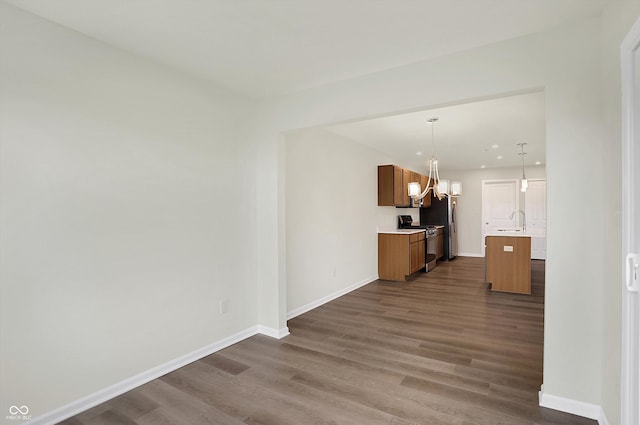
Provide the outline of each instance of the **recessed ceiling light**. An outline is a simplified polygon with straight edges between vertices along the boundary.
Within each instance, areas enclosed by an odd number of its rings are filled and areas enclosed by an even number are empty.
[[[419,151],[415,153],[417,154],[415,155],[421,156],[423,153],[421,151]]]
[[[499,145],[498,144],[494,144],[491,146],[494,150],[495,149],[499,148]]]
[[[540,165],[542,163],[540,161],[536,161],[535,163],[536,165]]]
[[[481,165],[480,169],[481,168],[483,169],[486,168],[486,165]]]
[[[498,158],[496,159],[500,159],[499,160],[504,158],[502,157],[504,156],[500,155],[496,157]]]

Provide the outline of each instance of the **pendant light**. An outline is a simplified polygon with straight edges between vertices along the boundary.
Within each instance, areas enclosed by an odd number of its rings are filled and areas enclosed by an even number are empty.
[[[434,196],[441,200],[444,196],[438,188],[438,183],[440,182],[440,178],[438,170],[438,161],[435,155],[434,125],[438,120],[438,117],[427,118],[427,122],[430,123],[431,127],[432,155],[429,161],[429,173],[426,188],[421,192],[420,182],[410,182],[408,186],[408,195],[416,201],[418,201],[426,197],[430,191],[433,191]]]
[[[518,154],[521,156],[522,160],[522,173],[521,188],[521,192],[526,192],[526,191],[528,187],[528,182],[525,175],[524,162],[524,156],[528,153],[524,152],[524,145],[528,144],[526,143],[519,143],[516,145],[520,146],[521,150],[522,151]]]

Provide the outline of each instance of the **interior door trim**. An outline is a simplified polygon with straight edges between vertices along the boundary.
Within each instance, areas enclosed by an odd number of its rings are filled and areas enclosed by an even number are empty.
[[[636,81],[635,77],[637,73],[635,55],[640,53],[640,17],[632,27],[620,47],[622,95],[622,220],[621,224],[622,232],[622,257],[621,261],[622,275],[622,344],[621,375],[621,425],[636,425],[640,420],[640,371],[639,352],[640,334],[637,319],[640,315],[638,293],[629,291],[627,285],[629,258],[636,254],[632,251],[640,247],[634,247],[633,238],[640,229],[635,229],[634,216],[640,211],[633,211],[633,197],[635,191],[633,177],[633,167],[634,149],[640,149],[640,129],[635,127],[634,117],[640,113],[640,107],[635,90],[636,85],[640,85],[640,81]]]

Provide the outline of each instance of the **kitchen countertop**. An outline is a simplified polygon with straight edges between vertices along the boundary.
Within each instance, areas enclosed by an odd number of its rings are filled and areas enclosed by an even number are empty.
[[[382,229],[378,229],[377,233],[380,234],[414,234],[427,231],[425,230],[427,229],[388,229],[386,230]]]
[[[546,237],[544,229],[540,229],[533,226],[524,232],[523,232],[521,227],[506,227],[499,229],[494,229],[485,234],[485,236],[500,236],[519,237],[538,238],[542,238]]]
[[[492,230],[485,234],[485,236],[493,236],[516,237],[528,237],[537,236],[535,235],[534,235],[528,231],[522,232],[524,231],[511,229],[509,230]]]

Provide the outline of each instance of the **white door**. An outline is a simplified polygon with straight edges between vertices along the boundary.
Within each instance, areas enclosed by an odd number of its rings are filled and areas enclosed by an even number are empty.
[[[640,162],[640,19],[638,19],[623,42],[620,51],[622,74],[622,252],[624,256],[622,263],[622,371],[621,375],[622,385],[622,425],[640,424],[640,301],[638,292],[640,288],[640,272],[638,268],[640,248],[640,171],[637,166]]]
[[[531,258],[543,260],[546,259],[546,180],[528,179],[528,188],[524,195],[524,202],[525,206],[524,210],[526,214],[526,224],[527,232],[531,233],[532,237],[531,248]]]
[[[518,180],[487,180],[482,182],[482,245],[482,253],[484,256],[484,241],[486,233],[502,228],[514,228],[517,226],[518,218],[519,201],[518,196]]]
[[[640,270],[638,269],[640,249],[640,170],[638,166],[640,162],[640,19],[638,19],[623,42],[621,48],[622,92],[623,103],[622,108],[623,133],[622,148],[622,229],[623,251],[622,271],[623,275],[622,294],[623,319],[622,340],[622,369],[621,373],[622,387],[621,399],[622,403],[621,425],[636,425],[640,423],[640,301],[639,297],[640,283]]]

